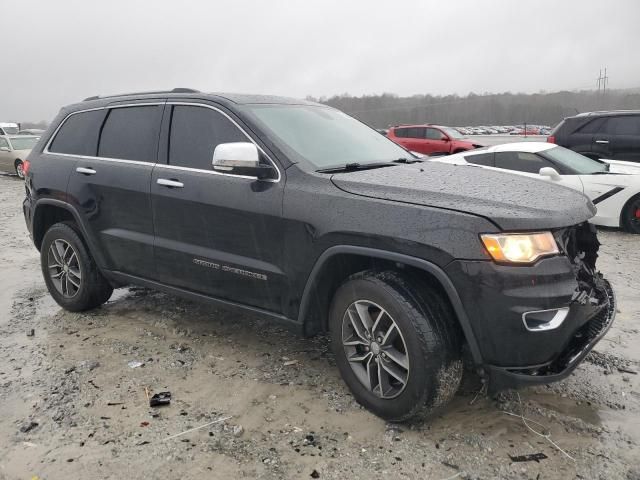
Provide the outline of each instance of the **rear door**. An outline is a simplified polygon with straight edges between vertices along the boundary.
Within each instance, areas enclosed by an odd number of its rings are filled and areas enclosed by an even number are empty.
[[[640,162],[640,115],[623,115],[619,116],[609,117],[601,128],[601,132],[594,137],[594,151],[598,152],[600,158],[638,162]]]
[[[163,126],[163,142],[161,161],[153,172],[151,187],[155,236],[155,254],[158,276],[163,283],[218,298],[275,312],[282,312],[282,295],[284,287],[282,240],[284,232],[281,219],[284,177],[260,181],[255,178],[221,173],[212,169],[212,160],[215,147],[221,143],[252,141],[230,114],[215,105],[168,102]],[[270,162],[264,155],[263,161]]]
[[[164,104],[164,100],[157,102],[140,102],[124,105],[114,105],[95,113],[103,117],[99,129],[97,150],[95,156],[79,156],[69,181],[68,192],[69,200],[81,214],[95,245],[104,257],[104,268],[145,278],[154,278],[153,251],[153,228],[150,195],[151,174],[157,158],[158,140]]]

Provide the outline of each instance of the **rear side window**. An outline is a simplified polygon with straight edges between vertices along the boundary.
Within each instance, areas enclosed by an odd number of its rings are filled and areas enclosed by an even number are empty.
[[[162,111],[162,106],[150,106],[111,108],[101,132],[98,153],[100,157],[142,161],[155,163],[159,132],[159,128]]]
[[[473,164],[494,167],[494,153],[484,153],[482,154],[468,155],[464,157],[467,162]]]
[[[525,152],[497,152],[495,155],[495,167],[529,173],[539,173],[539,170],[544,167],[554,167],[551,163],[536,154]]]
[[[411,127],[407,129],[407,135],[405,135],[409,138],[420,139],[424,139],[425,137],[425,128],[423,127]]]
[[[205,107],[191,106],[174,106],[171,118],[171,128],[169,148],[169,164],[174,165],[211,171],[213,155],[216,146],[221,143],[244,142],[249,141],[245,135],[226,117],[219,112]]]
[[[79,113],[69,116],[58,131],[49,147],[50,152],[76,155],[91,156],[95,156],[97,152],[98,139],[101,127],[106,114],[105,110],[92,111]]]
[[[578,129],[578,133],[591,134],[597,133],[601,131],[602,127],[605,122],[606,118],[596,118]]]
[[[640,135],[640,116],[622,116],[618,117],[610,117],[607,122],[603,133],[614,135]]]
[[[398,128],[394,129],[394,134],[396,137],[405,138],[408,136],[408,129],[404,128]]]

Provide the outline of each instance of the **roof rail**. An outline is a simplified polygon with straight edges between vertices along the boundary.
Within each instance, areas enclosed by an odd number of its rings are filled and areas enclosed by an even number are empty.
[[[103,96],[98,95],[87,97],[82,101],[88,101],[106,98],[137,95],[153,94],[176,93],[200,93],[200,91],[195,89],[181,87],[177,87],[170,90],[149,91],[137,92],[132,92],[128,93],[111,95]]]

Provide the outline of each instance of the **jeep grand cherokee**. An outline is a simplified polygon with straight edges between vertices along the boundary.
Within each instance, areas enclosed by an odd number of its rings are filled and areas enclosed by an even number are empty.
[[[310,102],[265,96],[209,94],[178,88],[174,91],[91,98],[63,109],[27,159],[24,215],[34,243],[41,253],[42,272],[50,294],[65,310],[80,311],[97,307],[109,299],[114,287],[135,284],[256,314],[294,327],[306,335],[329,331],[339,370],[357,400],[377,415],[396,422],[431,413],[455,395],[463,373],[463,352],[467,352],[475,369],[493,390],[559,380],[569,374],[612,324],[615,310],[613,291],[595,268],[599,242],[587,221],[596,211],[587,198],[577,192],[533,179],[466,166],[422,162],[400,146],[338,110]]]

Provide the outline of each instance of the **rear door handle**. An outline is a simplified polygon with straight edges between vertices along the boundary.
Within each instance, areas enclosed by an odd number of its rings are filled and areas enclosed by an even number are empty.
[[[596,140],[595,143],[602,144],[609,144],[609,141],[607,140]]]
[[[95,169],[83,167],[78,167],[77,169],[76,167],[76,172],[79,173],[86,175],[93,175],[97,173]]]
[[[185,185],[181,182],[175,180],[165,179],[161,178],[157,180],[157,184],[171,188],[183,188]]]

